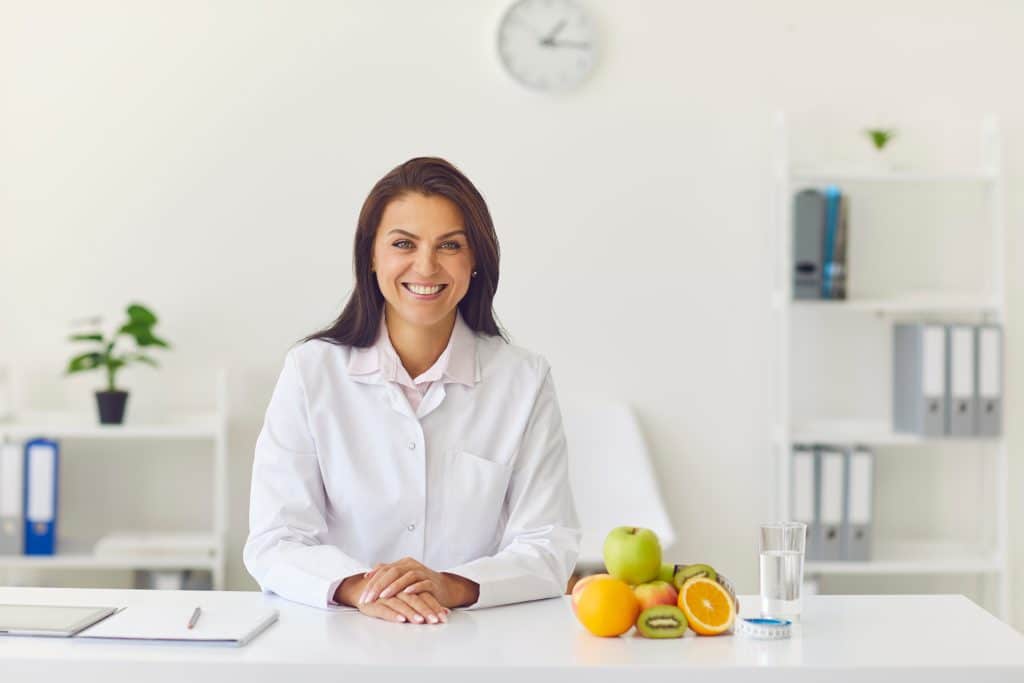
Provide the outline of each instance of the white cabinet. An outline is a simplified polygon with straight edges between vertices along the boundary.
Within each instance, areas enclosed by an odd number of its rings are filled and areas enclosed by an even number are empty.
[[[780,519],[791,518],[791,474],[793,446],[807,444],[866,445],[876,452],[877,469],[894,473],[892,479],[876,478],[875,541],[870,562],[807,562],[804,575],[821,579],[826,590],[830,575],[962,576],[964,581],[986,581],[987,607],[1004,619],[1008,616],[1008,458],[1006,438],[929,438],[895,432],[892,426],[892,327],[898,321],[997,323],[1006,329],[1005,240],[1002,166],[997,122],[990,116],[980,127],[981,150],[975,167],[920,171],[823,166],[805,167],[789,161],[799,129],[791,135],[785,113],[776,117],[772,201],[774,291],[771,301],[777,325],[778,381],[776,424],[773,444],[776,460],[775,504]],[[799,189],[836,184],[851,198],[847,300],[792,300],[792,201]]]
[[[113,442],[136,441],[140,443],[199,441],[209,446],[208,469],[194,475],[212,482],[211,518],[207,529],[198,533],[193,530],[155,532],[136,528],[128,520],[116,529],[99,530],[100,536],[109,531],[129,531],[132,537],[122,538],[118,548],[108,542],[106,550],[95,547],[98,537],[78,538],[63,536],[59,520],[57,531],[57,555],[46,556],[0,555],[0,577],[7,570],[139,570],[202,569],[211,571],[213,589],[225,589],[227,502],[227,404],[226,371],[216,372],[216,410],[204,413],[170,413],[157,420],[134,421],[129,417],[123,425],[100,425],[94,405],[91,412],[69,413],[19,413],[14,405],[11,414],[0,420],[0,439],[19,443],[33,438],[44,437],[59,441],[62,460],[75,457],[76,445],[85,440],[101,440]],[[144,448],[119,449],[113,443],[110,452],[122,457],[147,457]],[[126,484],[123,495],[132,497],[133,491]]]

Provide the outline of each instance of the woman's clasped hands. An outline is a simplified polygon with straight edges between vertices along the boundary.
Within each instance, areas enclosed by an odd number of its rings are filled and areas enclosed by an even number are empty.
[[[380,563],[364,574],[358,585],[361,592],[354,606],[367,615],[394,621],[414,623],[432,623],[446,622],[451,606],[457,606],[454,582],[449,576],[434,571],[417,561],[408,557],[392,563]]]

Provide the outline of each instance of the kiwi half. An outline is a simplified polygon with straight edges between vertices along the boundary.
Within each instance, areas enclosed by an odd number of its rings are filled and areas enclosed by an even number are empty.
[[[676,589],[680,590],[686,581],[696,576],[705,576],[713,581],[717,581],[717,573],[711,566],[704,564],[692,564],[688,565],[677,565],[673,579],[673,583]]]
[[[667,605],[656,605],[645,610],[640,614],[636,622],[636,628],[641,635],[647,638],[678,638],[683,636],[688,627],[688,622],[682,610],[675,606]]]

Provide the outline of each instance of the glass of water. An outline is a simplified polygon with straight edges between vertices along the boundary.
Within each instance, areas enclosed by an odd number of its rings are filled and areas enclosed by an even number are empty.
[[[802,605],[801,594],[807,525],[799,522],[778,522],[760,526],[760,591],[762,616],[780,619],[798,620]]]

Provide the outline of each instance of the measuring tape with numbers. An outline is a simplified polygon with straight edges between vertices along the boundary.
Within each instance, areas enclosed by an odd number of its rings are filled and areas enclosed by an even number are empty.
[[[753,639],[764,640],[776,640],[789,638],[792,631],[792,622],[788,620],[765,618],[747,618],[736,621],[736,632]]]

